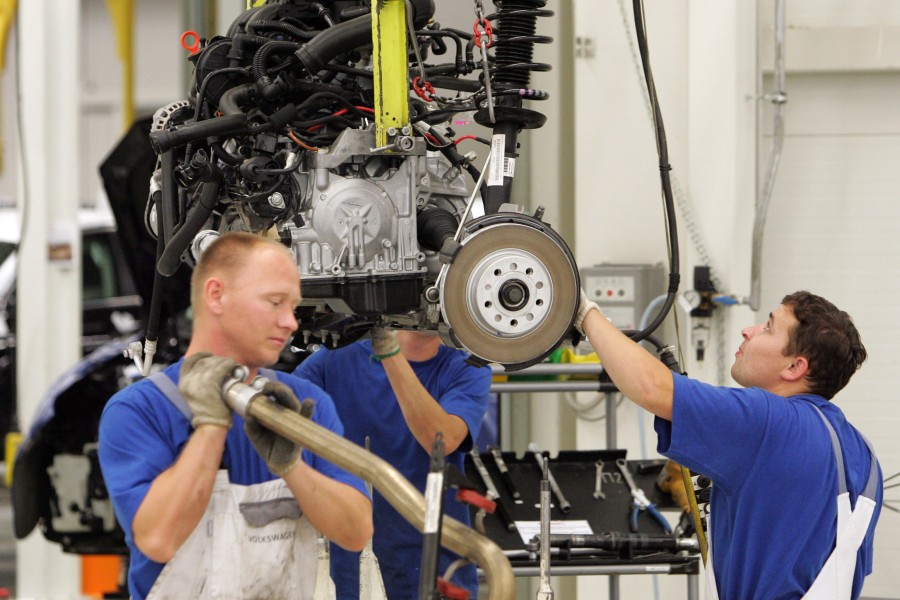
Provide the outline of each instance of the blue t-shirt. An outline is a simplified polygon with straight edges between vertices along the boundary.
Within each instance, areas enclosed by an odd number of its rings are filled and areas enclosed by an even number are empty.
[[[319,350],[303,361],[293,373],[320,386],[331,395],[344,424],[346,438],[363,446],[368,435],[372,452],[392,465],[420,491],[424,490],[430,462],[429,453],[418,442],[409,429],[383,367],[374,357],[370,340],[364,340],[336,350]],[[477,436],[487,404],[491,379],[491,369],[473,367],[465,362],[467,355],[463,352],[440,345],[437,355],[428,361],[409,363],[422,385],[447,413],[460,417],[467,424],[469,435],[460,447],[446,457],[446,461],[462,471],[464,456]],[[388,598],[392,600],[413,600],[417,598],[423,536],[410,524],[377,491],[373,494],[374,528],[373,549],[378,559]],[[359,553],[349,553],[332,545],[332,573],[339,600],[358,599]],[[448,492],[443,503],[445,514],[469,525],[467,507],[455,500],[453,492]],[[477,580],[474,566],[470,565],[457,572],[452,583],[469,589],[476,598]],[[439,568],[441,574],[459,556],[442,547]]]
[[[836,539],[838,475],[831,439],[814,407],[818,407],[835,429],[842,447],[851,507],[866,484],[870,470],[870,454],[859,432],[850,424],[837,406],[819,396],[808,394],[785,398],[756,388],[747,389],[716,387],[674,374],[674,398],[672,422],[655,418],[659,453],[710,478],[714,481],[710,505],[714,570],[720,600],[784,599],[801,598],[812,584],[833,549]],[[872,524],[858,553],[852,598],[858,598],[864,577],[872,571],[873,539],[883,493],[879,470],[879,484]]]
[[[148,558],[133,543],[132,520],[155,478],[175,462],[193,431],[190,422],[150,379],[144,379],[120,391],[109,400],[101,416],[99,432],[99,460],[116,516],[123,529],[130,552],[128,583],[132,599],[141,600],[146,596],[164,566]],[[235,413],[232,427],[227,434],[222,466],[228,469],[230,482],[241,485],[251,485],[276,479],[256,452],[243,430],[243,419]],[[315,402],[313,421],[338,434],[343,434],[343,428],[329,396],[316,386],[284,373],[278,373],[278,380],[290,386],[299,399],[312,398]],[[303,459],[314,468],[333,479],[351,486],[368,496],[364,483],[360,479],[304,450]],[[181,365],[181,360],[164,371],[177,384]]]

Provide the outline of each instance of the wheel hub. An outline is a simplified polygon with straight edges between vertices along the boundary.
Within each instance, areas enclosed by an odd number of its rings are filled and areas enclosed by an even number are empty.
[[[580,286],[577,268],[565,244],[558,235],[537,219],[519,215],[495,214],[472,222],[458,252],[449,267],[440,288],[441,311],[454,339],[475,356],[489,362],[503,364],[509,370],[520,369],[540,361],[557,347],[568,334],[576,312]]]

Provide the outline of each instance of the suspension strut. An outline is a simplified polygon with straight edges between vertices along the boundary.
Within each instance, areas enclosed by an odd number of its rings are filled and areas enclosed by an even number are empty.
[[[536,35],[536,24],[539,17],[553,16],[553,11],[544,9],[547,0],[494,0],[497,12],[486,17],[493,23],[493,40],[491,46],[494,50],[493,66],[489,75],[493,96],[488,98],[494,102],[492,111],[485,105],[474,116],[475,121],[483,126],[492,128],[495,142],[502,135],[505,159],[517,158],[517,135],[523,129],[540,128],[546,122],[546,116],[539,112],[521,107],[523,99],[544,100],[550,96],[546,92],[530,88],[530,76],[532,71],[550,71],[550,65],[533,61],[534,44],[539,43],[546,44],[554,41],[550,36]],[[501,205],[509,201],[512,178],[504,168],[503,185],[487,185],[483,200],[486,214],[496,213]],[[492,169],[500,167],[493,165]]]

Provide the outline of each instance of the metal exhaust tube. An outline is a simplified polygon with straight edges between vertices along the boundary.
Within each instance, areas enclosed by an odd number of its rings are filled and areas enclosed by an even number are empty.
[[[223,398],[231,409],[245,417],[250,415],[271,430],[299,444],[325,459],[372,484],[401,515],[421,532],[424,528],[425,498],[412,484],[387,462],[350,441],[275,403],[257,389],[236,379],[228,379],[223,386]],[[494,542],[453,518],[443,516],[441,545],[477,564],[485,574],[488,588],[488,600],[513,600],[515,596],[514,576],[508,559]]]

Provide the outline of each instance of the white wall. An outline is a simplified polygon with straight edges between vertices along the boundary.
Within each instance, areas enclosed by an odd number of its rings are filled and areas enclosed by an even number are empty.
[[[897,158],[900,154],[900,55],[897,46],[900,6],[892,2],[827,2],[800,0],[787,3],[787,135],[765,236],[760,314],[766,314],[787,293],[804,288],[823,295],[854,316],[871,358],[836,402],[875,444],[885,476],[900,471],[900,442],[895,434],[900,412],[888,398],[897,382],[895,353],[899,321],[894,310],[900,254],[896,193],[900,180]],[[670,158],[677,184],[694,209],[696,236],[703,241],[727,293],[750,294],[750,241],[756,184],[756,8],[712,1],[670,2],[646,1],[650,56],[669,139]],[[619,2],[575,2],[575,35],[592,37],[598,50],[594,59],[576,59],[576,230],[573,244],[579,263],[665,261],[655,150]],[[875,598],[900,597],[900,576],[891,567],[898,555],[897,535],[900,522],[894,512],[884,511],[876,534],[875,571],[867,580],[862,595]],[[765,318],[741,307],[725,310],[722,353],[726,373],[742,326]],[[771,73],[774,1],[760,2],[760,64]],[[702,365],[693,358],[684,320],[681,329],[688,373],[711,382],[718,377],[714,348]],[[639,423],[630,409],[620,411],[619,445],[639,454]],[[701,261],[681,218],[682,290],[690,286],[692,267]],[[596,423],[578,423],[578,447],[602,447],[605,438]],[[771,107],[762,101],[760,156],[765,159],[771,140]],[[652,597],[647,583],[625,581],[635,591],[622,597]],[[658,597],[682,598],[681,586],[667,580]],[[596,598],[597,582],[579,583],[580,598]],[[633,31],[630,4],[625,1],[628,27]]]

